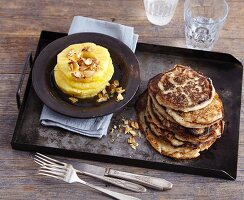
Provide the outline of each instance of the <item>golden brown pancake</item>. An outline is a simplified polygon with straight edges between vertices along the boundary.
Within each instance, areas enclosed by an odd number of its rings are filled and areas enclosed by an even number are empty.
[[[208,127],[213,124],[219,120],[223,118],[223,107],[222,102],[217,93],[215,92],[214,98],[213,98],[212,102],[205,107],[201,109],[193,111],[188,112],[178,111],[163,106],[159,104],[158,100],[155,98],[160,91],[160,90],[157,84],[163,75],[162,74],[158,74],[158,75],[154,77],[149,81],[148,86],[148,92],[153,104],[153,109],[158,117],[162,116],[172,123],[179,124],[188,128],[193,128],[192,132],[193,131],[197,134],[202,132],[202,128]]]
[[[147,120],[147,117],[145,117],[145,120],[147,124],[148,127],[149,125],[150,130],[153,134],[169,143],[173,146],[176,147],[197,147],[201,144],[199,142],[197,143],[191,143],[187,141],[183,141],[179,139],[176,138],[174,133],[165,129],[160,128],[153,123],[149,123]]]
[[[160,115],[159,114],[155,108],[153,103],[151,100],[150,95],[148,98],[146,111],[146,115],[149,114],[152,121],[150,122],[154,122],[156,124],[160,127],[174,132],[179,133],[191,135],[201,138],[204,138],[208,136],[209,134],[209,127],[207,128],[198,128],[200,129],[194,128],[187,128],[180,125],[176,123],[170,121],[165,118],[164,116]]]
[[[174,120],[175,119],[171,117],[166,111],[166,107],[164,107],[158,104],[157,100],[150,94],[148,95],[150,96],[153,106],[153,110],[154,108],[155,113],[157,113],[157,115],[161,115],[162,116],[168,120],[174,123],[178,123]]]
[[[200,143],[206,143],[212,140],[217,137],[220,137],[222,132],[223,132],[223,125],[224,125],[222,120],[208,128],[207,128],[206,132],[207,133],[195,135],[197,134],[192,134],[191,130],[176,124],[173,124],[165,119],[161,119],[161,121],[158,119],[150,108],[151,107],[147,105],[145,113],[146,122],[151,125],[150,126],[152,130],[153,129],[154,129],[154,133],[158,136],[164,136],[170,132],[174,134],[174,139],[176,139],[182,142],[187,142],[189,147],[190,146],[199,146]],[[152,129],[152,125],[164,131],[156,131],[155,127],[153,128]],[[191,145],[188,144],[190,143]]]
[[[189,159],[198,157],[200,155],[199,152],[200,150],[196,148],[188,147],[175,147],[163,139],[158,137],[152,133],[150,129],[146,124],[144,116],[145,113],[142,111],[145,111],[141,109],[138,114],[138,121],[141,129],[144,134],[145,134],[146,138],[153,148],[161,154],[174,158],[179,159]]]
[[[161,138],[175,147],[186,147],[199,148],[201,152],[202,151],[210,147],[209,146],[209,145],[215,142],[217,138],[217,134],[219,131],[219,129],[212,130],[212,137],[204,142],[196,142],[192,143],[188,141],[183,141],[176,137],[174,133],[172,132],[166,131],[168,130],[158,128],[156,125],[150,124],[149,123],[149,127],[152,133],[158,137]]]
[[[190,159],[198,157],[200,154],[199,152],[209,148],[216,140],[217,139],[217,135],[222,131],[222,127],[221,126],[217,126],[211,130],[211,134],[213,137],[205,142],[201,143],[196,147],[194,146],[186,145],[188,143],[185,143],[176,138],[176,134],[174,135],[170,131],[163,129],[161,129],[153,123],[150,126],[150,122],[146,121],[147,116],[146,112],[147,96],[149,94],[144,94],[138,101],[136,107],[140,128],[144,134],[145,134],[146,138],[153,148],[161,154],[172,158],[179,159]]]
[[[176,65],[175,67],[162,75],[158,83],[158,88],[161,90],[156,94],[156,98],[159,104],[168,108],[181,111],[186,112],[197,110],[205,107],[210,104],[213,99],[215,92],[214,86],[213,85],[211,79],[195,71],[189,67],[184,66],[180,65]]]
[[[201,128],[208,127],[220,120],[223,119],[224,114],[223,111],[223,105],[221,100],[218,94],[216,92],[213,101],[207,106],[201,109],[193,111],[188,112],[176,111],[169,108],[166,109],[166,112],[179,124],[185,127],[192,128]]]

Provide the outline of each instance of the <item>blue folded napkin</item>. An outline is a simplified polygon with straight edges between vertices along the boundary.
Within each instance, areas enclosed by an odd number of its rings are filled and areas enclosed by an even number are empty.
[[[111,120],[113,114],[106,115],[106,116],[89,119],[79,119],[65,116],[52,110],[45,105],[44,104],[40,119],[41,124],[45,126],[54,126],[58,127],[74,132],[87,136],[92,137],[101,138],[102,136],[107,134],[107,130]],[[126,44],[130,48],[135,52],[136,46],[138,39],[138,35],[134,33],[134,28],[116,23],[93,19],[85,17],[79,16],[75,16],[71,24],[68,34],[72,34],[82,32],[93,32],[105,34],[111,36],[120,40]]]

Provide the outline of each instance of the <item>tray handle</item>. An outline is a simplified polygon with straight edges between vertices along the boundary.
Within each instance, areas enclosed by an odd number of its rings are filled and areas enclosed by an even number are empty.
[[[27,57],[26,58],[25,62],[21,75],[19,83],[16,94],[16,98],[17,104],[18,109],[20,109],[22,103],[21,100],[20,96],[23,84],[23,83],[25,76],[27,68],[28,65],[31,69],[32,68],[33,60],[32,53],[28,53]]]

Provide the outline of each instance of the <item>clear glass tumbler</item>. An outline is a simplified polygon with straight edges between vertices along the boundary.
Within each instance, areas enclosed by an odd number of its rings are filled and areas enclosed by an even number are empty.
[[[186,46],[189,48],[207,50],[212,50],[213,47],[218,38],[220,30],[223,26],[228,14],[228,6],[225,0],[185,0],[184,7],[185,32],[186,42]]]
[[[153,24],[161,26],[164,25],[168,24],[171,20],[174,14],[176,6],[177,6],[178,0],[144,0],[144,4],[147,17],[149,21]]]

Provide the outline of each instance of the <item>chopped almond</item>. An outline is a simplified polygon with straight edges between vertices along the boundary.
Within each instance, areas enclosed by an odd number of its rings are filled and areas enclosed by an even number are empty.
[[[138,136],[137,132],[133,130],[130,130],[129,133],[134,137]]]
[[[93,62],[94,61],[90,58],[88,58],[84,61],[85,65],[91,65]]]
[[[90,52],[92,51],[92,48],[89,46],[85,47],[81,50],[83,51]]]
[[[75,49],[74,51],[73,49],[69,51],[67,55],[69,57],[73,56],[76,52],[75,53]]]
[[[119,86],[119,81],[118,80],[114,80],[112,84],[116,87]]]
[[[111,134],[114,133],[115,129],[113,127],[110,132]]]
[[[138,122],[134,121],[131,121],[131,126],[136,129],[139,129],[139,125]]]
[[[80,65],[79,69],[80,71],[84,71],[90,67],[85,65]]]
[[[129,138],[128,138],[127,142],[130,144],[131,148],[136,149],[137,145],[138,146],[140,145],[135,141],[135,137],[131,137]]]
[[[122,87],[117,87],[116,90],[117,93],[121,93],[125,92],[125,89],[122,89]]]
[[[124,98],[122,94],[122,93],[126,92],[124,91],[126,90],[121,87],[117,87],[119,86],[119,81],[117,80],[115,80],[110,83],[108,83],[106,89],[102,91],[102,95],[107,97],[108,100],[109,98],[114,96],[115,93],[117,93],[116,101],[118,102],[123,100]],[[98,98],[101,98],[101,95],[100,97],[98,93]],[[97,101],[100,102],[104,102],[102,101]],[[106,94],[105,96],[105,92],[106,90]]]
[[[107,94],[107,93],[106,89],[103,89],[102,92],[103,95]]]
[[[132,144],[130,144],[131,148],[135,150],[136,150],[136,146]]]
[[[95,73],[95,71],[90,70],[86,70],[84,71],[83,72],[85,77],[89,77],[88,78],[93,76]]]
[[[132,128],[128,125],[126,125],[125,128],[125,134],[130,133],[131,130],[132,132]]]
[[[104,102],[108,100],[108,98],[106,97],[102,97],[98,99],[97,102]]]
[[[74,72],[72,72],[72,75],[77,78],[81,78],[82,76],[82,74],[78,71]]]
[[[79,64],[77,62],[71,61],[67,64],[69,64],[69,67],[70,71],[78,71],[79,69]]]
[[[69,97],[69,100],[73,103],[75,103],[79,100],[77,98],[73,97]]]
[[[116,101],[118,102],[123,100],[125,98],[120,94],[122,93],[118,93],[117,100]]]

